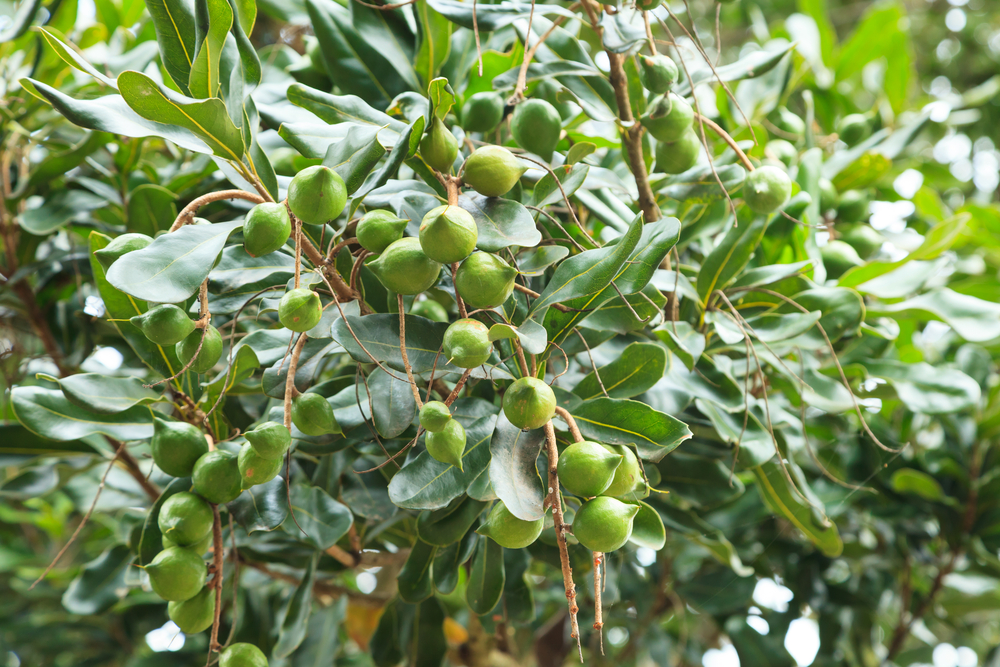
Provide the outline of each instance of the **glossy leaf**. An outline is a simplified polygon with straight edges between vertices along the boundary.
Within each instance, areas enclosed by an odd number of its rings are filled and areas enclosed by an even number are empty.
[[[967,410],[977,405],[981,394],[979,384],[965,373],[955,369],[935,368],[926,363],[907,364],[892,360],[871,360],[863,363],[870,376],[886,380],[894,389],[897,395],[907,406],[910,410],[927,414],[943,414]]]
[[[843,544],[836,526],[823,512],[822,507],[818,508],[805,502],[790,486],[779,464],[772,460],[753,469],[759,491],[766,504],[776,513],[782,516],[790,522],[821,550],[823,554],[829,557],[839,556],[843,550]],[[802,479],[798,480],[801,489]]]
[[[154,25],[164,67],[172,79],[182,92],[187,93],[192,64],[195,58],[196,47],[195,38],[195,19],[192,4],[178,0],[150,0],[146,4]]]
[[[397,578],[400,598],[409,603],[417,603],[431,596],[433,591],[432,584],[432,565],[438,548],[418,539],[412,549]]]
[[[740,220],[735,227],[730,228],[723,239],[706,258],[698,274],[697,285],[698,294],[703,302],[707,302],[714,291],[724,289],[746,266],[764,235],[767,225],[766,218],[759,216]]]
[[[379,128],[358,125],[351,127],[343,139],[331,144],[324,157],[323,164],[338,173],[343,179],[347,187],[348,195],[352,194],[359,189],[370,172],[384,155],[386,151],[378,140]]]
[[[413,422],[417,413],[417,408],[411,387],[405,378],[398,379],[379,369],[375,369],[368,378],[368,387],[373,397],[373,421],[378,432],[385,438],[395,438],[404,432]]]
[[[198,48],[189,76],[189,89],[192,96],[198,98],[216,97],[222,82],[222,74],[219,67],[224,43],[234,22],[234,11],[227,0],[203,0],[209,23],[207,32]]]
[[[490,443],[491,457],[489,475],[493,490],[515,517],[525,521],[536,521],[544,516],[543,502],[546,494],[545,486],[537,470],[537,459],[545,439],[544,429],[523,431],[509,422],[502,411],[497,419],[496,428]]]
[[[71,583],[63,595],[62,604],[70,612],[76,614],[93,615],[105,612],[127,594],[128,588],[125,584],[125,575],[133,556],[127,547],[119,544],[108,549],[96,559],[85,565],[81,572]]]
[[[50,390],[35,386],[18,386],[11,393],[11,405],[15,416],[20,423],[37,435],[56,440],[74,440],[99,433],[124,441],[147,439],[153,435],[152,413],[147,406],[135,406],[113,414],[97,414],[73,404],[57,389]]]
[[[640,510],[633,520],[633,529],[628,541],[637,546],[650,549],[656,551],[662,549],[666,541],[666,533],[663,522],[656,510],[646,503],[639,501]]]
[[[505,581],[505,573],[503,557],[503,548],[491,539],[484,537],[479,540],[479,544],[473,557],[466,595],[466,601],[473,612],[481,615],[489,613],[499,602],[502,594]]]
[[[162,399],[159,393],[145,387],[139,379],[128,377],[109,377],[94,373],[82,373],[60,379],[49,376],[45,378],[58,383],[66,399],[76,406],[97,414],[116,414],[138,405],[148,405]]]
[[[108,281],[119,290],[140,299],[161,303],[178,303],[194,295],[207,276],[230,235],[242,227],[243,221],[237,221],[206,225],[188,224],[175,232],[160,236],[145,248],[125,254],[111,266],[107,274]]]
[[[353,522],[353,517],[349,509],[329,496],[323,489],[316,486],[294,485],[291,492],[291,510],[299,524],[293,527],[292,534],[308,542],[317,548],[323,550],[333,545],[346,534]],[[299,530],[298,525],[306,532],[304,536]]]
[[[284,610],[283,620],[279,630],[278,639],[272,652],[275,658],[284,658],[290,656],[302,643],[305,637],[312,608],[312,598],[316,567],[320,556],[316,555],[310,559],[304,575],[295,589]]]
[[[272,531],[282,525],[288,515],[288,503],[286,497],[285,481],[280,475],[264,484],[256,485],[246,490],[235,500],[227,506],[233,517],[249,534],[259,531]]]
[[[587,375],[574,387],[573,392],[585,401],[596,398],[605,394],[611,398],[629,398],[643,393],[652,387],[662,378],[666,365],[666,351],[659,345],[648,343],[633,343],[624,349],[619,357],[611,363]]]
[[[641,458],[656,462],[693,435],[684,423],[669,415],[659,412],[644,404],[636,401],[608,398],[598,398],[584,403],[572,410],[572,414],[585,438],[608,444],[631,445],[636,447]]]
[[[489,198],[473,192],[460,196],[459,205],[473,215],[478,231],[477,247],[484,251],[495,252],[511,246],[533,247],[541,241],[541,235],[536,228],[532,215],[520,203],[502,198]]]
[[[659,326],[655,332],[657,336],[681,361],[689,370],[693,369],[705,348],[705,336],[687,322],[667,322]]]

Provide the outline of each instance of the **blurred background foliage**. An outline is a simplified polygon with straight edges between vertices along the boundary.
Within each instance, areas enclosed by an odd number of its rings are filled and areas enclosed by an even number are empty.
[[[937,419],[913,414],[878,424],[890,442],[917,441],[921,452],[902,458],[930,472],[899,476],[896,457],[856,446],[855,432],[833,418],[822,425],[825,452],[848,480],[879,486],[879,495],[815,483],[848,541],[843,557],[831,560],[803,547],[780,523],[762,519],[757,495],[705,504],[707,522],[671,525],[670,559],[640,563],[661,568],[652,580],[677,582],[654,595],[641,576],[624,577],[619,599],[634,599],[640,617],[622,618],[607,633],[613,661],[620,664],[733,666],[882,665],[897,619],[900,596],[917,612],[906,650],[893,655],[896,665],[933,664],[937,667],[1000,666],[1000,504],[995,459],[971,443],[991,443],[1000,430],[995,373],[996,346],[964,346],[941,326],[900,317],[899,358],[958,366],[984,386],[984,408],[974,414]],[[836,0],[739,0],[727,4],[691,0],[669,3],[673,13],[692,18],[709,57],[726,63],[782,37],[798,42],[787,107],[806,116],[805,90],[812,92],[819,135],[834,135],[837,119],[850,112],[869,113],[874,126],[897,127],[922,113],[934,121],[909,149],[904,165],[894,165],[873,183],[872,227],[895,234],[966,207],[977,215],[956,246],[947,271],[933,278],[956,292],[996,302],[1000,293],[1000,217],[994,207],[1000,182],[1000,83],[1000,3],[990,0],[851,2]],[[0,370],[4,389],[59,364],[102,371],[122,361],[114,347],[97,348],[99,300],[85,278],[88,252],[75,234],[50,237],[55,220],[118,225],[126,218],[150,233],[169,225],[181,203],[225,181],[210,159],[169,148],[138,158],[142,141],[122,140],[108,159],[90,159],[109,139],[97,132],[86,137],[18,87],[24,73],[72,94],[84,87],[38,34],[0,45],[0,91],[4,152],[43,148],[28,181],[49,206],[41,219],[5,227],[5,280],[23,287],[0,290]],[[94,492],[102,468],[89,456],[62,456],[50,465],[19,476],[12,474],[26,454],[6,445],[0,425],[0,461],[5,479],[0,497],[0,665],[126,665],[133,667],[201,664],[205,638],[190,637],[180,650],[164,626],[163,604],[150,594],[134,594],[107,612],[80,588],[127,581],[120,544],[138,519],[127,507],[145,501],[139,481],[114,468],[100,503],[117,514],[96,513],[84,535],[42,587],[27,588],[71,532]],[[156,58],[155,35],[142,0],[53,1],[45,3],[35,21],[57,29],[110,73],[143,68]],[[300,66],[311,30],[303,2],[263,0],[252,41],[279,71]],[[378,612],[334,604],[316,620],[338,623],[347,615],[337,664],[370,664],[363,650]],[[244,580],[256,623],[278,623],[268,611],[291,592],[250,571]],[[971,466],[982,466],[981,495],[990,497],[969,548],[954,549],[961,536]],[[738,114],[717,90],[698,89],[709,115],[732,121]],[[26,4],[0,0],[0,34],[12,27]],[[108,453],[98,439],[60,444],[60,453]],[[562,603],[558,588],[537,601],[551,615]],[[464,628],[453,629],[452,658],[461,663]],[[46,189],[69,171],[81,189]],[[248,622],[238,636],[254,641],[267,631]],[[759,576],[737,579],[742,557]],[[680,36],[677,51],[694,55],[692,40]],[[944,584],[941,566],[964,571]],[[18,270],[34,277],[26,294]],[[543,646],[548,640],[545,626],[533,629]],[[70,478],[59,492],[36,496]],[[47,446],[42,440],[31,444],[35,455]],[[10,419],[5,393],[0,409]],[[891,464],[897,475],[879,476]]]

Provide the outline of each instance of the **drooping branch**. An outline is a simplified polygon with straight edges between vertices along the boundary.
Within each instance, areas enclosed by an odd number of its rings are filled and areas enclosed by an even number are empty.
[[[405,371],[418,409],[424,405],[420,395],[409,360],[406,345],[405,320],[405,309],[404,298],[402,294],[398,294],[397,298],[399,321],[399,337],[400,351]]]
[[[557,467],[558,463],[558,451],[553,423],[550,421],[544,426],[546,438],[546,449],[548,460],[548,494],[547,504],[552,508],[554,525],[560,556],[561,567],[571,623],[571,636],[576,639],[581,661],[583,661],[581,640],[577,616],[579,609],[576,599],[576,595],[566,537],[566,528],[564,520]]]
[[[264,203],[265,199],[257,194],[238,189],[233,189],[208,193],[196,198],[181,210],[168,232],[174,232],[182,226],[193,221],[196,213],[201,207],[214,202],[224,200],[241,199],[257,204]]]
[[[697,112],[695,118],[710,129],[726,142],[737,155],[748,171],[754,171],[755,167],[742,149],[738,145],[734,138],[719,125],[709,118]]]
[[[216,504],[212,504],[213,518],[213,562],[214,576],[210,584],[214,588],[215,598],[215,609],[209,648],[209,657],[213,651],[219,651],[221,647],[218,642],[219,629],[221,617],[223,573],[224,564],[223,560],[224,552],[220,513]]]

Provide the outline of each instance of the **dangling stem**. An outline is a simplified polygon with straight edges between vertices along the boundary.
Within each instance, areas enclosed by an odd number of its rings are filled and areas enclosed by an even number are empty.
[[[302,242],[301,221],[295,219],[293,223],[294,224],[295,244],[295,259],[294,282],[294,289],[300,289],[301,270]]]
[[[423,404],[418,387],[417,387],[409,360],[406,346],[405,323],[405,311],[404,298],[402,294],[397,294],[397,298],[399,319],[399,332],[400,350],[405,371],[418,408],[422,408]]]
[[[558,451],[553,423],[549,421],[544,427],[545,431],[548,462],[548,490],[549,494],[548,503],[552,507],[554,525],[560,556],[561,566],[571,622],[571,637],[576,638],[581,662],[583,662],[582,647],[577,616],[579,610],[576,600],[575,586],[573,579],[565,532],[566,528],[564,520],[557,468],[558,460]]]
[[[301,333],[291,353],[285,384],[284,403],[284,425],[290,432],[291,428],[291,404],[292,400],[298,393],[294,383],[294,380],[297,369],[298,361],[307,338],[307,334]]]
[[[594,579],[595,619],[593,627],[599,635],[601,654],[604,655],[603,638],[603,634],[602,630],[603,626],[602,591],[601,582],[601,566],[604,561],[604,553],[595,551],[593,555]]]
[[[223,556],[224,548],[222,534],[220,513],[216,504],[211,504],[214,518],[213,527],[213,553],[214,577],[212,583],[215,593],[215,610],[210,642],[209,655],[213,651],[217,651],[221,648],[218,642],[218,638],[221,615],[222,599],[223,567]]]
[[[459,293],[455,280],[459,266],[459,262],[456,262],[451,265],[453,284],[455,291],[455,296],[459,311],[460,317],[464,319],[468,317],[467,310],[464,301]]]

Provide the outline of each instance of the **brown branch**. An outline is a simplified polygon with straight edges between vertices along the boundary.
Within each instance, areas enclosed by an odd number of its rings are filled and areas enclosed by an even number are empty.
[[[566,409],[560,406],[557,406],[554,411],[565,421],[574,440],[574,442],[583,442],[585,439],[582,435],[574,418]]]
[[[182,226],[192,222],[197,211],[203,206],[217,201],[239,199],[245,200],[256,204],[265,203],[265,198],[257,194],[238,189],[233,189],[209,193],[196,198],[183,208],[168,231],[172,233]]]
[[[595,551],[593,555],[594,579],[595,621],[593,627],[598,632],[601,654],[604,655],[603,634],[603,612],[601,582],[601,566],[604,561],[604,553]]]
[[[311,242],[307,237],[303,236],[301,240],[302,251],[313,265],[322,271],[327,278],[331,287],[335,292],[339,300],[343,302],[349,302],[355,300],[360,300],[360,295],[349,287],[344,281],[332,262],[326,258]]]
[[[209,648],[209,657],[212,652],[221,650],[218,640],[219,629],[221,618],[224,558],[224,547],[222,535],[221,520],[218,505],[212,503],[213,518],[213,558],[214,576],[211,585],[215,592],[215,609]]]
[[[633,116],[629,96],[627,79],[622,64],[623,56],[606,49],[610,65],[609,78],[615,92],[619,118],[622,124],[622,140],[625,145],[628,162],[638,190],[638,201],[646,224],[660,219],[660,212],[655,201],[655,196],[651,188],[642,147],[643,127]]]
[[[548,462],[548,475],[549,497],[547,502],[552,507],[554,525],[560,556],[561,567],[571,623],[571,637],[576,638],[581,661],[583,661],[582,650],[577,614],[579,610],[576,600],[575,586],[573,579],[566,538],[566,528],[564,521],[557,468],[558,460],[558,452],[554,427],[550,421],[544,425],[545,432]]]
[[[461,296],[457,287],[456,277],[459,266],[459,262],[456,262],[451,265],[452,278],[455,295],[460,317],[464,319],[468,317],[468,313],[464,301]]]
[[[397,298],[399,321],[399,338],[400,350],[405,372],[418,409],[422,408],[423,402],[421,399],[419,390],[416,384],[411,365],[409,361],[406,346],[405,319],[405,309],[404,298],[402,294],[397,294]]]
[[[301,352],[307,339],[306,333],[301,333],[291,353],[285,384],[285,389],[283,401],[284,415],[284,425],[290,432],[291,428],[291,401],[298,392],[294,384],[294,380]]]
[[[466,383],[471,374],[472,369],[466,369],[452,390],[444,401],[447,406],[451,406],[457,398],[461,390]]]
[[[514,288],[516,290],[534,298],[539,298],[540,294],[529,288],[518,283],[515,283]],[[587,312],[586,310],[570,308],[561,304],[555,303],[550,306],[561,312],[567,313],[572,312]]]
[[[126,449],[121,447],[121,443],[116,440],[108,438],[110,442],[119,447],[118,460],[122,462],[128,472],[139,484],[149,497],[154,502],[159,498],[161,491],[156,485],[150,482],[142,471],[137,461]]]

